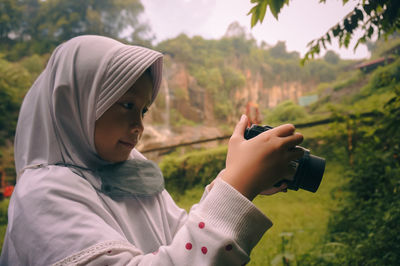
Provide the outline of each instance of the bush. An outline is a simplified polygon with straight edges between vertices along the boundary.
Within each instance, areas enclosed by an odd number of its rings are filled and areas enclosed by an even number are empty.
[[[31,85],[30,76],[26,69],[17,63],[12,63],[0,58],[0,146],[4,145],[6,139],[13,138],[17,121],[18,111],[24,95]]]
[[[362,89],[362,96],[368,96],[380,90],[393,90],[395,85],[400,83],[400,58],[393,63],[383,67],[379,67],[377,70],[372,73],[369,83]]]
[[[159,165],[164,175],[167,190],[174,192],[178,192],[183,194],[185,190],[198,185],[200,186],[204,186],[210,183],[218,174],[221,170],[225,168],[225,163],[227,148],[225,147],[220,147],[214,149],[190,152],[183,156],[176,156],[172,155],[164,157]]]
[[[185,125],[194,126],[195,124],[195,122],[191,120],[185,118],[180,112],[173,108],[171,109],[170,110],[170,119],[171,125],[175,127],[179,127]]]
[[[226,121],[229,117],[234,111],[234,109],[231,102],[217,102],[214,107],[214,109],[215,117],[221,121]]]
[[[0,226],[3,225],[7,225],[8,221],[8,211],[9,199],[5,199],[0,201]]]
[[[271,111],[268,110],[264,111],[263,116],[266,120],[266,124],[271,124],[290,123],[302,118],[305,118],[307,115],[307,113],[303,106],[298,105],[293,102],[289,100],[283,102],[278,105]]]
[[[320,252],[305,254],[303,258],[308,265],[397,265],[400,260],[400,144],[400,85],[395,86],[396,96],[391,99],[386,106],[385,118],[377,122],[372,133],[364,134],[363,138],[357,144],[354,154],[354,163],[352,171],[348,175],[348,182],[342,189],[347,192],[340,209],[332,214],[328,228],[327,243],[335,243],[343,247],[334,251],[328,256],[323,256],[324,246],[316,247]]]

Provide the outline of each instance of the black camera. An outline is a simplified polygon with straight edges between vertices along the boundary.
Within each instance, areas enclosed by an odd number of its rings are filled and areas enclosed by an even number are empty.
[[[289,189],[297,191],[300,188],[312,192],[316,192],[321,182],[325,168],[325,159],[317,156],[311,155],[309,151],[301,146],[297,146],[297,148],[302,148],[304,151],[304,155],[299,160],[295,160],[290,162],[290,166],[294,168],[295,172],[293,180],[285,180],[281,181],[277,184],[275,186],[279,187],[283,182],[287,183]],[[265,131],[272,129],[274,127],[267,126],[253,125],[245,130],[244,138],[248,140],[252,138]]]

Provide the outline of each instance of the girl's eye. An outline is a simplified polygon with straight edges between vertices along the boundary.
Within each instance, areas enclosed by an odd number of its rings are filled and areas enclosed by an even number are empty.
[[[146,115],[144,114],[147,113],[148,109],[147,107],[146,107],[145,106],[142,112],[142,116]]]
[[[131,110],[133,107],[134,106],[133,103],[121,103],[121,106],[126,109]]]

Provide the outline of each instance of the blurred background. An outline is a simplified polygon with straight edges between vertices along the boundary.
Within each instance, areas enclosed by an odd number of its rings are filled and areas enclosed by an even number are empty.
[[[318,192],[292,191],[268,197],[260,196],[254,202],[274,223],[251,254],[251,265],[397,265],[400,260],[400,76],[399,1],[277,0],[218,1],[214,0],[78,0],[0,0],[0,196],[0,230],[1,242],[7,223],[7,206],[15,184],[15,173],[13,157],[13,143],[19,108],[27,91],[44,68],[51,53],[57,45],[75,36],[86,34],[106,35],[126,43],[149,47],[164,53],[163,81],[158,97],[145,118],[145,131],[137,148],[160,165],[165,177],[167,188],[179,205],[187,210],[200,199],[203,189],[224,167],[228,139],[241,114],[247,114],[251,123],[275,126],[284,123],[293,123],[305,138],[303,146],[327,160],[325,175]]]

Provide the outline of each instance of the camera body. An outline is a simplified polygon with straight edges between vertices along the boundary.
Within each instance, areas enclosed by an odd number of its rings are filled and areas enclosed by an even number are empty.
[[[283,182],[287,183],[289,189],[297,191],[300,188],[312,192],[316,192],[322,180],[323,175],[325,168],[325,159],[317,156],[312,155],[309,150],[304,148],[300,146],[295,147],[300,148],[304,150],[304,155],[300,159],[291,161],[289,165],[295,169],[295,173],[292,180],[283,180],[274,186],[280,186]],[[272,129],[274,127],[267,126],[253,125],[245,130],[244,138],[248,140],[252,138],[265,131]]]

